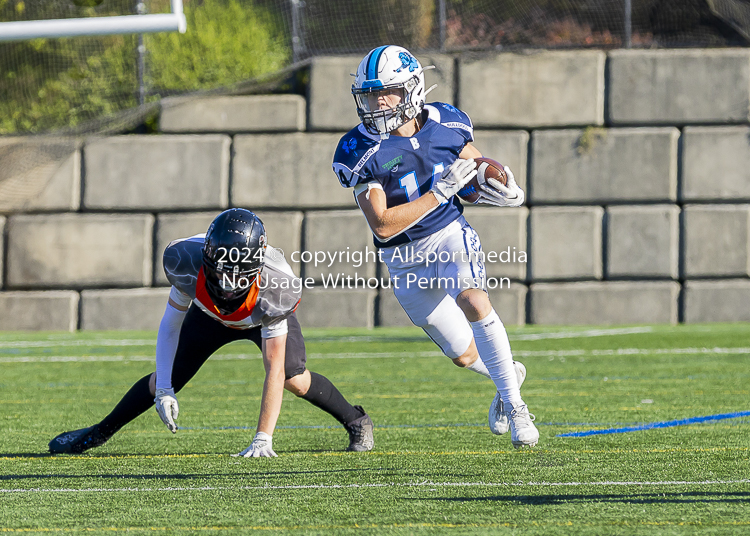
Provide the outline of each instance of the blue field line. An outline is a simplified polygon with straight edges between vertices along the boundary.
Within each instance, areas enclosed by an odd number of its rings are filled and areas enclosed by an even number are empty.
[[[676,420],[648,423],[640,425],[618,428],[612,428],[559,434],[555,437],[587,437],[597,435],[625,433],[653,429],[666,428],[712,421],[716,421],[741,417],[750,416],[750,411],[738,412],[680,419]]]
[[[592,435],[619,433],[657,428],[664,428],[704,422],[736,418],[750,416],[750,411],[746,412],[741,412],[700,417],[671,421],[642,424],[633,423],[626,427],[584,431],[559,434],[555,437],[584,437]],[[433,423],[429,424],[417,424],[375,425],[379,429],[443,428],[448,427],[486,427],[487,423]],[[178,430],[256,430],[255,426],[225,426],[215,427],[203,426],[189,427],[177,426]],[[622,425],[626,423],[594,423],[549,422],[536,424],[540,426],[603,426]],[[341,425],[289,425],[287,426],[277,426],[276,429],[296,430],[301,429],[338,429]]]

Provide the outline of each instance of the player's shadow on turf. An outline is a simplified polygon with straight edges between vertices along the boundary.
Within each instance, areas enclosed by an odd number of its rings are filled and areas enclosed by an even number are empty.
[[[303,471],[305,470],[295,471],[279,471],[251,472],[245,473],[254,476],[284,476],[307,475],[341,473],[358,473],[370,471],[376,471],[381,472],[388,471],[381,468],[346,468],[342,469],[312,470]]]
[[[78,454],[56,454],[35,452],[33,453],[0,453],[0,458],[36,458],[59,457],[63,459],[69,456],[84,457],[94,459],[123,458],[138,458],[148,456],[158,456],[169,455],[164,452],[115,453],[97,453],[89,452]],[[334,449],[321,450],[303,449],[295,450],[283,450],[284,454],[302,453],[307,454],[334,453],[342,451]],[[205,452],[190,452],[186,453],[174,454],[180,456],[202,455],[219,456],[227,453]],[[356,452],[351,454],[356,457]]]
[[[52,457],[53,455],[49,453],[42,453],[37,452],[33,453],[0,453],[0,458],[41,458]]]
[[[127,479],[148,480],[171,480],[206,479],[222,477],[234,477],[239,475],[237,473],[225,474],[184,474],[179,474],[76,474],[31,474],[9,475],[0,475],[0,481],[7,481],[31,479],[37,479],[41,480],[50,479],[87,479],[94,478],[123,480]]]
[[[332,453],[341,452],[341,450],[336,448],[326,449],[314,449],[300,448],[298,449],[286,449],[282,452],[285,454],[327,454]]]
[[[419,500],[427,500],[457,502],[477,502],[481,501],[514,502],[529,505],[557,505],[586,502],[604,502],[638,504],[654,504],[673,503],[677,504],[696,503],[750,503],[750,492],[676,492],[672,493],[644,493],[628,495],[622,494],[599,494],[587,495],[583,494],[567,495],[528,495],[476,497],[426,498]]]

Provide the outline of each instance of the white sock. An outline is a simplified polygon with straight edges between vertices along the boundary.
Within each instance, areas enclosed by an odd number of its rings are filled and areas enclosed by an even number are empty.
[[[503,400],[504,404],[509,404],[514,407],[523,403],[521,396],[507,333],[502,322],[494,309],[484,319],[474,322],[470,322],[474,335],[476,346],[483,362],[488,372]]]
[[[481,358],[482,357],[478,357],[474,363],[466,367],[467,369],[477,373],[484,376],[489,379],[492,379],[490,374],[487,368]]]

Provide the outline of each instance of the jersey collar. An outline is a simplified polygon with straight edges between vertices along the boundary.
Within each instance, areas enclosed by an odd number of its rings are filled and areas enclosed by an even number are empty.
[[[210,312],[222,320],[227,321],[237,321],[242,320],[251,315],[257,301],[259,290],[259,282],[262,275],[261,271],[249,291],[246,299],[240,307],[234,312],[228,315],[222,314],[211,299],[206,288],[206,280],[202,266],[197,276],[196,293],[196,299]]]

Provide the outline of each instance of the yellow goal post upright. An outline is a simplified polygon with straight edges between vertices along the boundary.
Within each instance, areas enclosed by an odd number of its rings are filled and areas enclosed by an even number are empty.
[[[176,32],[185,33],[187,24],[183,10],[182,0],[170,0],[171,13],[113,16],[82,18],[0,22],[0,42],[21,41],[42,38],[58,38],[87,36],[127,34],[139,34],[163,32]]]

